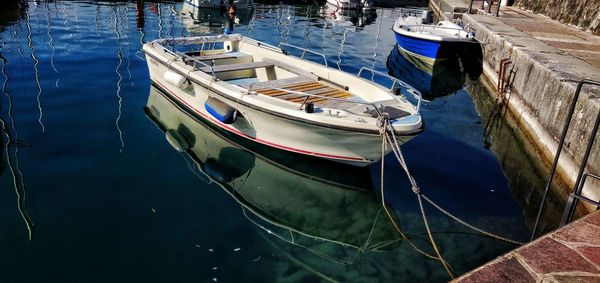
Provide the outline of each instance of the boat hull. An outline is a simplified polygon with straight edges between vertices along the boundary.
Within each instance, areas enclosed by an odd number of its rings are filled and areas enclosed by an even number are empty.
[[[436,41],[408,36],[394,32],[398,47],[407,52],[431,63],[435,60],[451,58],[456,56],[461,46],[468,43],[452,42]]]
[[[382,137],[377,133],[365,133],[348,130],[336,129],[330,127],[297,121],[275,115],[265,110],[259,110],[230,99],[208,87],[192,81],[193,91],[183,89],[167,82],[163,77],[168,68],[147,54],[147,60],[151,78],[153,84],[192,114],[206,122],[225,131],[261,144],[287,151],[321,158],[358,166],[365,166],[379,161],[382,156],[381,147]],[[210,97],[216,98],[236,109],[239,113],[237,121],[231,124],[226,124],[220,121],[209,113],[205,106],[206,100]],[[397,136],[398,143],[402,144],[412,138],[412,135]],[[392,150],[388,147],[383,154],[387,154]]]

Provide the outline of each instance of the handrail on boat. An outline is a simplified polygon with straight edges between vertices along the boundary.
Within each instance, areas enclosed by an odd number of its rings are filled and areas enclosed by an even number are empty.
[[[220,34],[222,35],[204,36],[186,37],[178,38],[174,38],[158,39],[153,41],[153,43],[157,43],[161,45],[161,46],[166,45],[187,45],[205,43],[211,43],[229,41],[241,41],[243,37],[239,34]]]
[[[244,36],[243,41],[246,42],[253,44],[257,46],[264,47],[271,49],[272,49],[275,51],[282,52],[281,48],[272,45],[267,43],[256,40],[252,38],[246,37],[245,38]]]
[[[210,68],[212,75],[213,79],[217,80],[213,66],[205,63],[195,58],[184,53],[178,52],[174,53],[177,57],[177,55],[183,58],[184,57],[196,63],[198,63],[206,67]],[[193,65],[194,69],[196,69],[195,65],[194,67]]]
[[[389,79],[393,82],[391,87],[389,88],[390,92],[392,92],[397,84],[398,84],[403,87],[409,89],[413,89],[412,87],[401,80],[398,79],[380,71],[375,70],[371,68],[366,67],[362,67],[359,71],[356,76],[361,77],[362,72],[365,70],[370,71],[371,73],[380,75]],[[415,90],[416,91],[410,91],[410,92],[417,100],[417,104],[416,109],[417,113],[419,112],[422,99],[422,97],[421,93]],[[391,95],[396,99],[397,99],[395,95]]]
[[[325,63],[325,66],[328,67],[328,63],[326,59],[326,56],[322,53],[317,52],[312,50],[297,46],[286,43],[280,43],[279,46],[279,50],[280,48],[283,52],[282,46],[286,46],[290,47],[303,51],[301,56],[300,59],[304,59],[306,52],[314,54],[322,57]]]
[[[432,30],[438,29],[445,30],[453,31],[457,31],[460,33],[461,31],[465,32],[468,37],[468,32],[463,28],[447,27],[436,25],[418,25],[420,24],[412,25],[402,25],[401,23],[400,27],[409,29],[412,28],[418,28],[416,32],[423,33],[425,30],[425,28],[429,28]]]

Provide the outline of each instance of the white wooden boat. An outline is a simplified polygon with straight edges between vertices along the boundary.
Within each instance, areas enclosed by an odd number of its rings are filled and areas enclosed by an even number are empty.
[[[185,0],[185,2],[195,7],[202,8],[216,8],[227,7],[229,4],[229,0]],[[252,0],[234,0],[233,3],[236,9],[250,9],[254,7],[254,4]]]
[[[319,54],[293,45],[281,44],[286,50],[235,34],[225,35],[156,40],[144,45],[143,49],[146,55],[151,79],[154,84],[171,96],[192,113],[206,121],[226,131],[259,143],[284,150],[362,166],[377,162],[382,157],[380,128],[377,120],[386,117],[390,120],[389,130],[393,131],[400,143],[407,141],[423,130],[423,123],[419,111],[421,98],[419,92],[406,84],[388,75],[364,68],[356,76],[303,59],[306,53]],[[388,89],[360,77],[360,73],[366,70],[390,78],[393,82],[392,88]],[[302,52],[302,57],[287,55],[291,48],[297,48]]]

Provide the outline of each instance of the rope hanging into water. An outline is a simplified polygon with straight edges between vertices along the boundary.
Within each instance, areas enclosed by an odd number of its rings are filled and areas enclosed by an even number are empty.
[[[418,197],[421,213],[430,242],[437,256],[436,257],[441,263],[445,270],[452,279],[455,279],[455,274],[447,261],[442,256],[432,235],[424,209],[420,197],[420,190],[416,184],[416,182],[413,177],[409,174],[407,166],[401,153],[397,155],[395,145],[399,145],[396,143],[392,143],[387,132],[387,129],[389,125],[389,120],[388,116],[382,115],[378,117],[377,124],[380,128],[380,133],[382,136],[382,157],[381,164],[382,162],[381,181],[381,188],[382,202],[385,200],[383,199],[384,193],[384,163],[385,147],[386,141],[390,143],[392,150],[409,177],[413,191]],[[411,245],[416,251],[421,251],[412,244]],[[400,233],[406,238],[406,237],[401,231]],[[388,217],[392,217],[388,212]],[[392,136],[394,136],[392,130]],[[409,240],[408,243],[412,243]]]
[[[380,133],[382,140],[381,183],[381,189],[382,203],[386,212],[391,220],[391,215],[385,207],[384,202],[384,159],[386,148],[386,144],[389,144],[396,158],[405,172],[411,184],[411,188],[417,197],[424,224],[432,246],[437,256],[437,257],[432,256],[415,247],[409,240],[408,243],[419,252],[431,258],[435,258],[441,262],[444,268],[451,277],[455,277],[451,267],[443,258],[433,238],[427,219],[423,204],[423,199],[435,208],[447,216],[461,224],[485,236],[503,241],[517,245],[523,245],[523,243],[497,235],[474,226],[454,215],[444,209],[424,194],[417,184],[415,178],[411,175],[395,135],[392,127],[389,123],[389,118],[384,115],[378,116],[377,124],[380,129]],[[400,231],[399,227],[392,221],[402,237],[408,240],[405,234]]]

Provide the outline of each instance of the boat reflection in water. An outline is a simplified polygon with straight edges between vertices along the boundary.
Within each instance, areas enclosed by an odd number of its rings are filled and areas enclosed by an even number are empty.
[[[466,76],[472,80],[476,80],[482,72],[482,53],[480,45],[469,45],[470,50],[464,50],[456,51],[456,56],[444,59],[432,60],[414,55],[409,53],[395,45],[387,59],[387,67],[391,75],[405,81],[420,91],[425,99],[429,100],[451,94],[463,88]]]
[[[249,142],[213,128],[184,110],[152,86],[145,112],[166,134],[166,138],[174,148],[186,154],[197,166],[192,166],[194,173],[210,183],[215,183],[234,198],[242,207],[243,215],[263,231],[270,243],[292,243],[291,248],[301,246],[301,251],[340,262],[352,262],[348,258],[355,258],[358,251],[386,250],[396,246],[402,241],[400,235],[394,228],[394,224],[386,214],[374,191],[369,168],[356,167],[290,153]]]
[[[219,34],[223,33],[226,28],[232,33],[238,25],[247,25],[252,17],[253,9],[238,9],[234,15],[227,14],[227,10],[215,8],[198,8],[186,2],[182,6],[180,16],[183,23],[191,35],[198,35],[202,34],[215,33]]]
[[[338,6],[327,3],[321,8],[321,14],[328,22],[332,22],[336,26],[348,26],[363,27],[366,25],[372,24],[377,18],[377,14],[375,10],[349,9],[343,9]]]

